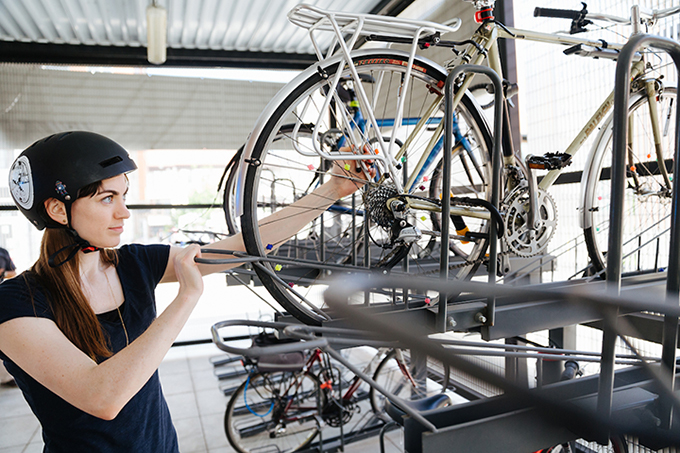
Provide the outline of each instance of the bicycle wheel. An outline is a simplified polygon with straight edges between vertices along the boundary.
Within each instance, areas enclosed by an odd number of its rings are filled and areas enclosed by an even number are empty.
[[[379,364],[373,376],[373,380],[384,387],[391,393],[404,399],[419,399],[446,391],[449,380],[450,369],[440,361],[429,356],[423,362],[427,367],[426,372],[419,380],[416,376],[413,383],[402,369],[397,354],[397,350],[391,350]],[[387,422],[391,419],[384,413],[385,396],[372,387],[369,392],[371,407],[375,415]],[[403,363],[410,374],[412,364],[410,351],[401,351],[403,358]]]
[[[241,232],[240,219],[236,214],[236,201],[237,181],[240,170],[239,166],[244,146],[241,146],[237,151],[225,170],[228,174],[226,178],[223,195],[223,208],[229,233],[231,235]],[[295,127],[294,123],[281,126],[276,137],[274,137],[274,142],[282,139],[292,134]],[[301,137],[311,137],[312,128],[308,125],[303,125],[296,133]],[[276,187],[276,182],[274,178],[272,180],[272,187]]]
[[[452,173],[451,177],[452,185],[450,192],[453,196],[460,197],[474,196],[480,193],[485,181],[485,176],[474,153],[470,153],[466,147],[459,145],[452,150]],[[449,231],[456,233],[456,237],[449,240],[449,250],[455,255],[466,260],[478,249],[474,241],[470,241],[460,238],[470,231],[484,231],[485,220],[472,218],[463,218],[459,216],[451,216]],[[442,199],[443,167],[443,160],[440,160],[434,170],[429,190],[429,197],[433,199]],[[434,231],[441,232],[441,212],[430,212],[430,218]],[[464,172],[460,172],[461,168]]]
[[[272,264],[267,271],[258,269],[258,275],[269,292],[289,313],[308,324],[318,324],[325,318],[313,309],[323,305],[320,286],[329,272],[318,269],[324,263],[399,270],[408,256],[409,272],[438,276],[440,255],[437,232],[433,229],[429,213],[410,210],[407,214],[408,223],[418,228],[423,234],[409,247],[395,243],[392,231],[384,220],[385,202],[395,192],[389,181],[373,182],[351,197],[339,201],[285,244],[275,244],[270,252],[259,234],[258,222],[272,211],[286,206],[317,187],[330,163],[319,159],[310,137],[301,137],[295,134],[275,140],[282,123],[304,124],[313,122],[320,132],[321,146],[328,151],[351,140],[349,136],[361,136],[360,142],[369,143],[392,136],[398,95],[404,99],[404,117],[395,138],[406,145],[402,149],[395,139],[395,149],[403,153],[399,178],[405,180],[410,176],[409,168],[414,167],[424,153],[430,151],[428,144],[435,133],[440,133],[443,114],[441,92],[446,76],[442,69],[425,59],[417,58],[406,92],[401,91],[409,56],[399,51],[381,50],[361,53],[354,62],[380,130],[376,130],[361,119],[366,116],[354,101],[331,103],[327,110],[321,112],[328,90],[328,85],[338,70],[338,63],[328,63],[305,79],[282,100],[257,137],[252,154],[246,177],[244,195],[244,242],[250,255],[277,255],[312,262],[292,265],[284,264],[277,272]],[[470,197],[489,198],[490,163],[491,135],[476,102],[466,94],[456,111],[459,136],[465,138],[481,169],[482,180]],[[486,248],[487,239],[479,238],[472,241],[470,261],[450,272],[451,278],[464,278],[473,274]],[[416,178],[410,195],[428,198],[428,189],[437,159],[436,150]],[[369,303],[379,303],[389,296],[371,294]],[[427,126],[414,133],[416,123],[424,118]],[[465,168],[451,169],[453,175],[465,174]],[[347,81],[348,92],[358,87]],[[483,233],[487,227],[483,221],[479,227]],[[343,66],[340,70],[347,76],[349,69]],[[280,182],[274,185],[272,171]]]
[[[624,208],[622,271],[626,273],[661,269],[667,267],[670,241],[669,229],[673,174],[673,161],[677,94],[675,89],[667,88],[658,96],[657,108],[660,125],[662,159],[657,158],[651,124],[649,104],[644,92],[633,93],[629,110],[629,133],[626,168],[626,184]],[[596,271],[602,271],[606,266],[606,252],[608,248],[611,178],[612,120],[610,116],[595,144],[587,169],[587,174],[583,188],[583,208],[582,217],[585,237],[590,259]]]
[[[320,390],[320,384],[317,378],[309,373],[274,372],[252,374],[235,392],[228,403],[225,414],[224,423],[225,431],[229,442],[236,451],[244,453],[267,451],[286,452],[296,451],[308,445],[318,433],[319,428],[314,417],[319,414],[319,407],[325,407],[325,395]]]

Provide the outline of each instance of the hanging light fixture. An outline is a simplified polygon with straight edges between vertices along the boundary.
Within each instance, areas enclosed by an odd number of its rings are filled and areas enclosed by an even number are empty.
[[[147,7],[146,11],[147,27],[147,58],[150,63],[158,65],[162,64],[166,61],[167,51],[167,13],[166,9],[158,5],[156,0],[153,0],[151,5]]]

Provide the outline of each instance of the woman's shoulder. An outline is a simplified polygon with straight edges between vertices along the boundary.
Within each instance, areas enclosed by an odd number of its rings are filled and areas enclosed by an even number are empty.
[[[133,257],[137,259],[144,257],[152,258],[156,256],[163,257],[169,255],[170,246],[166,244],[153,244],[147,245],[134,243],[132,244],[128,244],[121,246],[118,250],[119,258],[124,258]]]
[[[136,244],[123,245],[118,250],[118,261],[119,273],[129,278],[140,278],[158,284],[164,273],[167,265],[170,253],[170,246],[163,244],[146,245]]]
[[[0,294],[5,295],[29,293],[33,290],[41,290],[42,288],[34,273],[29,271],[25,271],[13,278],[4,280],[0,285]]]
[[[0,323],[12,318],[22,316],[33,316],[50,317],[50,313],[49,304],[45,296],[44,289],[38,281],[33,273],[27,271],[15,277],[4,281],[0,285]]]

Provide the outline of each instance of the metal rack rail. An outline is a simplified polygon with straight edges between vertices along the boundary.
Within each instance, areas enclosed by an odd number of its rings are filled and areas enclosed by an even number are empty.
[[[670,257],[667,272],[624,278],[621,273],[623,209],[628,105],[631,62],[641,47],[659,49],[669,53],[680,73],[680,43],[660,37],[640,34],[632,37],[620,53],[617,65],[614,107],[614,146],[611,181],[613,201],[610,207],[610,229],[606,282],[575,281],[518,288],[495,284],[497,247],[495,224],[490,227],[489,283],[447,281],[449,251],[442,246],[440,279],[403,279],[354,275],[352,279],[331,285],[326,295],[331,320],[322,327],[323,338],[309,337],[307,347],[329,347],[328,335],[347,333],[348,328],[378,332],[421,354],[431,356],[502,388],[504,395],[420,414],[412,412],[405,424],[405,449],[410,453],[441,451],[443,444],[451,451],[468,451],[473,440],[481,451],[531,451],[578,437],[606,443],[611,432],[636,435],[653,448],[680,444],[680,417],[672,415],[680,409],[680,397],[674,392],[677,373],[678,321],[680,317],[680,228],[678,216],[680,200],[677,188],[673,186]],[[429,334],[450,331],[480,331],[484,340],[502,339],[533,331],[598,322],[604,331],[600,375],[532,389],[523,388],[466,360],[464,354],[429,339]],[[662,355],[660,364],[651,364],[646,357],[637,356],[637,367],[615,371],[615,341],[632,330],[626,315],[634,317],[641,312],[663,313]],[[454,80],[463,72],[477,72],[486,74],[495,85],[496,104],[493,162],[492,205],[498,206],[501,157],[502,84],[497,74],[486,67],[464,65],[453,69],[446,82],[443,187],[450,186],[452,97]],[[441,303],[434,309],[392,305],[351,307],[350,296],[377,288],[396,288],[417,292],[430,291],[439,293]],[[513,441],[483,434],[495,430],[525,434],[513,437]],[[680,174],[680,138],[676,131],[674,174]],[[442,218],[449,218],[449,203],[443,203]],[[455,304],[444,303],[450,294],[458,294]],[[442,237],[448,237],[448,222],[442,222]],[[654,415],[648,408],[653,402],[661,409]],[[277,258],[247,257],[252,261]],[[645,297],[640,299],[638,291],[645,291]],[[680,119],[675,130],[680,131]]]
[[[621,267],[624,193],[626,188],[625,174],[628,127],[628,108],[631,66],[636,52],[644,47],[662,50],[669,54],[680,76],[680,44],[670,39],[647,34],[638,34],[633,36],[620,52],[616,68],[613,128],[613,147],[611,189],[613,200],[610,207],[610,230],[607,259],[607,279],[608,289],[619,292],[621,287]],[[680,306],[680,227],[677,216],[680,202],[676,183],[673,185],[671,215],[670,250],[666,286],[666,300],[670,306]],[[603,356],[598,402],[598,411],[604,417],[608,417],[611,411],[614,374],[613,358],[616,335],[609,328],[604,335],[602,352]],[[664,317],[662,362],[671,392],[674,388],[674,376],[676,368],[678,333],[678,316],[666,314]],[[673,417],[672,405],[662,398],[661,423],[665,429],[670,429]],[[674,175],[678,176],[680,169],[680,134],[676,123]],[[613,309],[607,313],[606,322],[616,323],[617,310]],[[680,104],[676,107],[680,114]]]
[[[660,366],[639,355],[637,365],[614,372],[614,383],[609,397],[612,402],[611,416],[603,417],[596,409],[600,396],[598,376],[567,381],[532,389],[521,386],[468,360],[464,354],[440,341],[433,341],[427,334],[434,332],[433,326],[418,325],[397,316],[371,315],[360,307],[348,304],[353,296],[373,287],[404,286],[404,282],[393,278],[369,279],[355,279],[336,282],[326,293],[326,302],[342,318],[350,320],[355,329],[367,329],[398,341],[421,354],[434,357],[455,368],[502,389],[503,395],[429,412],[424,416],[438,427],[436,431],[427,431],[412,421],[405,421],[405,451],[412,453],[441,451],[441,445],[447,445],[447,451],[470,451],[470,441],[474,438],[475,452],[496,451],[501,441],[503,451],[521,453],[579,438],[606,443],[610,433],[634,434],[647,444],[657,446],[680,445],[680,423],[676,420],[671,430],[659,429],[649,405],[666,399],[676,410],[680,408],[680,397],[674,394],[665,377],[659,373]],[[454,291],[474,294],[483,300],[493,296],[509,306],[545,305],[545,301],[557,301],[563,311],[590,312],[601,320],[608,310],[619,307],[622,312],[654,311],[671,316],[680,316],[680,306],[669,307],[664,297],[641,299],[633,293],[618,294],[603,287],[595,292],[590,285],[514,287],[476,282],[438,282],[415,280],[407,283],[409,289],[416,291],[450,292]],[[617,325],[606,325],[615,336],[623,334]],[[573,352],[564,352],[558,359],[566,361]],[[488,436],[490,432],[505,433],[498,436]]]

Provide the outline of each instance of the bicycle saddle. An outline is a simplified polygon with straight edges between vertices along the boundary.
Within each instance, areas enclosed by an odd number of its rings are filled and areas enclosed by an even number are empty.
[[[403,401],[416,411],[421,412],[439,408],[447,406],[451,404],[450,397],[445,392],[420,399]],[[386,399],[384,409],[386,414],[388,414],[392,420],[403,426],[403,417],[407,414],[393,403],[390,399]]]

